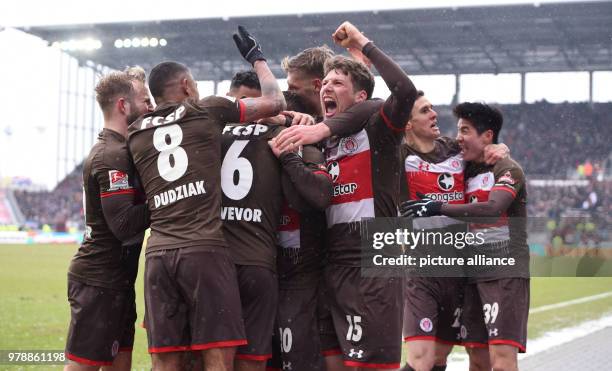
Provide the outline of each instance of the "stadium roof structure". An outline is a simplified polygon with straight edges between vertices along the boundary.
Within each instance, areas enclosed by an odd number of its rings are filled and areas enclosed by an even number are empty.
[[[22,29],[51,42],[89,37],[101,40],[104,47],[91,51],[73,51],[69,53],[83,62],[89,61],[117,69],[136,64],[148,69],[162,60],[175,60],[188,64],[197,80],[222,80],[231,78],[234,73],[247,67],[235,47],[231,37],[239,24],[243,25],[260,40],[270,65],[277,76],[283,76],[280,64],[284,56],[295,54],[305,48],[324,44],[332,45],[331,34],[343,20],[351,21],[395,59],[411,75],[445,74],[612,70],[612,2],[583,2],[533,5],[519,5],[334,13],[302,15],[266,16],[220,19],[201,19],[38,27]],[[167,39],[167,46],[152,48],[115,48],[115,40],[147,36]]]

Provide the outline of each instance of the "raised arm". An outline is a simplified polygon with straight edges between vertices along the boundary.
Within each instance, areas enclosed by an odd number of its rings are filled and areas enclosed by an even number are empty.
[[[274,76],[268,66],[258,41],[243,27],[239,25],[238,30],[238,34],[234,34],[233,38],[241,54],[253,67],[258,77],[261,87],[262,96],[257,98],[245,98],[240,101],[244,106],[244,116],[240,118],[242,122],[249,122],[276,115],[286,108],[285,100],[283,95]]]
[[[403,70],[394,61],[375,45],[353,25],[348,22],[344,22],[332,35],[334,42],[343,47],[359,50],[372,64],[378,71],[388,87],[391,93],[384,106],[383,112],[386,123],[399,130],[403,130],[409,117],[413,105],[417,97],[417,90],[413,83]]]

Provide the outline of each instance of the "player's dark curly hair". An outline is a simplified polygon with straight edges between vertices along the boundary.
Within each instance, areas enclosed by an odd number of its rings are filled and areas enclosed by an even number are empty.
[[[458,104],[453,110],[454,115],[458,118],[468,120],[474,127],[479,135],[488,130],[492,130],[493,134],[493,143],[498,144],[498,137],[503,125],[503,116],[500,110],[496,108],[483,103],[463,102],[465,103]]]
[[[230,89],[238,89],[243,86],[261,91],[261,86],[257,75],[254,70],[245,71],[237,72],[233,77],[230,85]]]
[[[182,74],[189,73],[188,67],[180,63],[172,61],[168,61],[157,64],[151,71],[149,77],[149,88],[153,97],[156,101],[164,96],[165,91],[169,84],[168,83],[178,78]]]
[[[374,77],[368,68],[364,64],[353,59],[338,55],[325,61],[325,76],[332,70],[340,71],[351,78],[355,92],[362,90],[366,92],[368,99],[371,99],[374,88]]]

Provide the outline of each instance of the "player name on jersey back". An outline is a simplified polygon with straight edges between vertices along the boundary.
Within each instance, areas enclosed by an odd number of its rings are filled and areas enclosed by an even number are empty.
[[[154,208],[158,209],[157,208],[171,204],[182,199],[206,193],[204,185],[204,180],[199,181],[191,182],[160,193],[153,196],[154,202]]]

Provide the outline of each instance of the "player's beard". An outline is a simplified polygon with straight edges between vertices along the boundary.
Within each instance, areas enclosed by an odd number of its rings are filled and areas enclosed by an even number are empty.
[[[136,108],[135,102],[134,102],[130,100],[129,102],[130,104],[130,113],[127,117],[127,122],[128,126],[139,118],[144,113],[138,112],[138,110]]]

